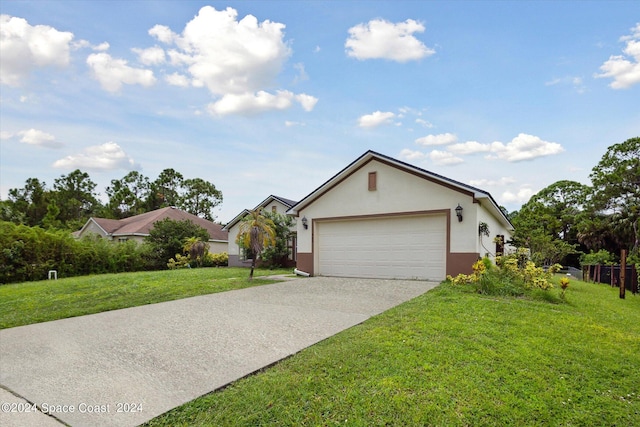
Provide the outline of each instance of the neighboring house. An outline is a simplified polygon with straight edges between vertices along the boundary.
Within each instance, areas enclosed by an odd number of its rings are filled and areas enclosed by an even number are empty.
[[[118,220],[101,218],[90,218],[87,222],[77,234],[79,238],[91,234],[96,234],[109,240],[120,241],[133,240],[138,242],[142,242],[144,237],[148,236],[155,222],[168,218],[175,221],[190,220],[195,224],[203,228],[208,232],[210,237],[209,244],[209,253],[219,253],[226,252],[228,243],[227,238],[227,232],[223,230],[222,226],[174,207],[167,207],[138,215]]]
[[[224,226],[224,230],[228,232],[228,249],[229,261],[228,265],[236,267],[241,266],[250,266],[251,259],[236,242],[239,229],[239,224],[242,220],[250,211],[245,209]],[[270,195],[252,210],[261,209],[265,212],[273,212],[285,215],[288,209],[289,209],[298,202],[281,197]],[[294,234],[288,243],[290,249],[289,262],[288,266],[292,267],[296,265],[296,238],[295,234],[296,228],[295,222],[292,228]]]
[[[297,268],[312,275],[406,279],[420,279],[440,281],[450,274],[471,273],[471,266],[478,258],[487,254],[492,257],[505,249],[494,242],[499,235],[507,242],[512,236],[513,226],[489,193],[373,151],[368,151],[289,209],[287,213],[297,217]],[[479,235],[480,223],[485,223],[490,233],[489,237]]]

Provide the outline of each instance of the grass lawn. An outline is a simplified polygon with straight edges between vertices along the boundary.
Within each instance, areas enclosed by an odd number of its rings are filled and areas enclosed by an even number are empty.
[[[273,280],[261,279],[248,280],[249,270],[244,268],[201,268],[146,272],[124,273],[74,277],[51,281],[39,281],[4,285],[0,286],[0,329],[130,307],[237,289],[275,282]],[[291,269],[272,270],[256,269],[255,276],[260,276],[291,273]]]
[[[309,348],[261,372],[238,381],[224,389],[199,398],[150,421],[149,426],[301,425],[406,426],[422,425],[447,426],[640,426],[640,297],[628,293],[626,300],[619,300],[617,288],[572,281],[564,303],[519,298],[491,297],[447,284]],[[548,300],[558,302],[556,287]]]

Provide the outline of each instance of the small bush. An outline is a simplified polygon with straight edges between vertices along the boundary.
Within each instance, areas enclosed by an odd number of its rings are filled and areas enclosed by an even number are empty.
[[[203,261],[203,267],[217,267],[228,266],[228,255],[226,251],[221,253],[207,253]]]
[[[168,264],[167,262],[167,267],[170,269],[190,268],[190,261],[189,257],[178,254],[176,254],[175,258],[170,258]]]
[[[514,296],[537,293],[537,291],[548,291],[554,287],[551,281],[552,276],[562,267],[558,264],[551,267],[546,271],[529,260],[525,258],[525,251],[519,251],[514,254],[497,258],[495,266],[487,257],[477,261],[472,267],[473,275],[467,275],[461,274],[455,277],[448,276],[447,280],[454,285],[472,285],[478,293],[491,295]]]

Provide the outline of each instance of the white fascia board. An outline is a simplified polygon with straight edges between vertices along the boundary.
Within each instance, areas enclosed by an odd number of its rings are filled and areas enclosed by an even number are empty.
[[[237,215],[229,222],[221,229],[227,231],[248,214],[251,212],[247,209],[244,209],[241,213]]]

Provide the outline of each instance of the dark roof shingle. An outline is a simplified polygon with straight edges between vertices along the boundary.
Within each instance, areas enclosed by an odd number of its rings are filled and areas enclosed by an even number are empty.
[[[168,218],[175,221],[190,220],[195,224],[207,230],[212,240],[217,240],[228,241],[228,231],[222,230],[222,226],[192,214],[173,207],[163,208],[120,220],[107,219],[103,218],[91,218],[108,233],[115,236],[132,235],[149,235],[154,223],[161,220]]]

